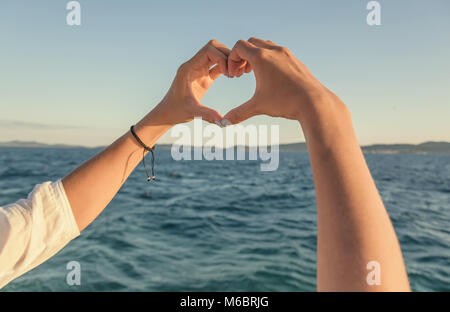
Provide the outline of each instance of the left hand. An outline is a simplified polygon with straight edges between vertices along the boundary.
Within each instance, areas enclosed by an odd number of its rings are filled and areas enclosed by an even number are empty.
[[[210,40],[194,57],[179,67],[175,78],[168,92],[162,101],[151,113],[153,120],[157,117],[158,123],[171,126],[180,123],[188,122],[194,119],[194,117],[199,117],[211,123],[220,123],[222,116],[216,111],[201,104],[201,99],[212,84],[217,78],[223,74],[228,76],[228,71],[227,60],[231,50],[216,40]]]
[[[329,90],[316,79],[307,67],[286,48],[272,42],[252,37],[247,41],[241,40],[237,42],[228,58],[228,62],[230,77],[238,76],[253,69],[256,81],[255,93],[250,100],[228,112],[224,117],[225,124],[235,124],[257,115],[266,115],[274,117],[280,117],[299,121],[304,129],[309,128],[311,117],[319,112],[333,110],[333,112],[346,110],[342,102]],[[332,117],[334,114],[325,114]]]

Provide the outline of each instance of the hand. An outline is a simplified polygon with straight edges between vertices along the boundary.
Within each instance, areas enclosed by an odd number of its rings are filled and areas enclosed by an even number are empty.
[[[154,124],[154,120],[158,120],[158,123],[166,125],[173,125],[190,121],[195,117],[199,117],[211,123],[220,123],[222,116],[216,111],[201,104],[201,99],[214,81],[216,79],[223,74],[228,76],[227,59],[230,53],[230,49],[216,40],[211,40],[191,59],[179,67],[175,78],[167,94],[161,102],[150,114]]]
[[[316,79],[304,64],[303,64],[286,48],[279,46],[272,42],[250,37],[248,41],[241,40],[236,43],[228,57],[228,63],[229,77],[240,76],[245,72],[249,72],[253,69],[256,80],[256,88],[254,96],[248,101],[240,106],[228,112],[224,117],[223,124],[235,124],[254,116],[263,114],[275,117],[282,117],[295,120],[301,120],[304,107],[316,103],[325,97],[334,98],[335,96]]]

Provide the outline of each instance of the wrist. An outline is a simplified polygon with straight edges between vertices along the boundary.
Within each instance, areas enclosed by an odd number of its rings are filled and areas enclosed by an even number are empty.
[[[139,122],[134,125],[134,129],[136,133],[143,142],[148,146],[153,147],[157,140],[175,124],[169,120],[170,114],[166,113],[162,108],[163,100],[151,111],[143,118]],[[131,141],[137,143],[135,139],[132,135],[130,131],[128,131],[128,135]],[[139,144],[134,144],[137,146]]]
[[[326,90],[326,92],[322,92],[313,96],[310,96],[310,101],[305,101],[301,99],[298,100],[298,112],[297,119],[301,125],[305,135],[315,132],[323,132],[324,129],[331,129],[351,124],[351,118],[349,110],[342,100],[330,91]]]
[[[136,126],[142,127],[145,126],[165,126],[166,128],[170,128],[176,124],[172,117],[173,115],[173,111],[171,114],[168,100],[165,98],[155,107],[143,118],[139,122]]]

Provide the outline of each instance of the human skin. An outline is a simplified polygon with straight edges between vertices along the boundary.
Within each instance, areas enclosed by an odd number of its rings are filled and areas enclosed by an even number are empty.
[[[227,64],[227,58],[230,52],[228,48],[219,42],[212,40],[201,49],[192,59],[181,65],[168,92],[161,102],[149,113],[135,125],[135,132],[146,145],[153,147],[157,140],[168,130],[176,124],[190,121],[195,117],[199,117],[214,124],[220,122],[222,116],[214,110],[200,104],[202,97],[215,80],[222,74],[228,75]],[[80,231],[86,228],[103,210],[117,193],[122,185],[143,157],[143,149],[129,131],[111,145],[63,178],[62,182],[78,226]]]
[[[224,117],[226,124],[235,124],[257,115],[266,115],[285,118],[299,121],[304,133],[310,158],[316,193],[318,230],[317,247],[317,290],[322,291],[409,291],[410,287],[400,247],[391,222],[366,163],[355,134],[349,110],[339,98],[319,82],[311,73],[287,48],[281,47],[272,42],[250,37],[248,41],[240,40],[235,44],[228,58],[229,77],[239,76],[253,69],[256,81],[255,94],[250,100],[227,113]],[[366,279],[369,271],[366,266],[371,260],[380,263],[381,285],[369,285]]]
[[[237,123],[253,116],[263,114],[276,117],[282,117],[299,121],[304,132],[310,155],[316,192],[318,219],[317,284],[318,291],[408,291],[409,285],[401,252],[394,230],[366,164],[354,132],[349,111],[341,100],[321,84],[300,61],[287,50],[269,41],[252,38],[247,41],[239,41],[231,51],[216,41],[211,41],[190,60],[181,66],[167,94],[159,104],[136,125],[136,132],[147,145],[153,146],[160,136],[177,123],[186,122],[198,116],[208,121],[217,123],[223,118],[219,113],[200,104],[201,98],[216,78],[223,74],[235,77],[253,70],[256,78],[256,93],[249,101],[227,113],[224,118],[231,123]],[[63,184],[80,231],[90,224],[110,202],[131,172],[142,159],[142,148],[128,131],[109,147],[63,178]],[[367,271],[366,266],[369,261],[377,261],[381,267],[381,285],[369,285],[366,281]],[[214,63],[218,65],[210,70]]]

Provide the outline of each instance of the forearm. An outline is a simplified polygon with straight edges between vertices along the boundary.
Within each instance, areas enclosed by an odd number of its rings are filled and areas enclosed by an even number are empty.
[[[402,291],[409,290],[409,285],[400,248],[393,228],[359,146],[352,124],[350,114],[344,104],[335,95],[326,95],[305,110],[301,121],[309,151],[316,192],[318,220],[317,290],[352,290],[356,291],[375,290]],[[369,271],[366,266],[371,260],[380,263],[381,285],[369,285],[366,280]]]
[[[80,230],[81,231],[89,225],[102,211],[109,203],[119,190],[125,181],[142,159],[143,153],[143,149],[129,131],[111,145],[63,178],[63,184],[76,221]],[[159,110],[155,109],[150,113],[135,126],[135,130],[137,134],[146,145],[153,146],[156,142],[171,126],[170,124],[160,124]]]

